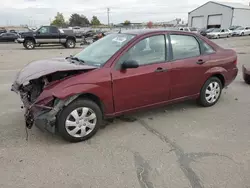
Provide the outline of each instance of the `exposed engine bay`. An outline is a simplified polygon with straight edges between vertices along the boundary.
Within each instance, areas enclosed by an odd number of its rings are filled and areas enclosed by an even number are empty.
[[[63,106],[65,102],[62,101],[57,104],[57,109],[56,107],[53,100],[51,104],[46,104],[49,106],[45,106],[35,105],[36,101],[39,96],[43,91],[45,87],[49,85],[55,81],[59,81],[74,75],[75,75],[85,71],[83,70],[72,70],[74,71],[69,71],[57,72],[32,80],[30,80],[28,84],[18,86],[18,89],[13,83],[12,90],[13,90],[19,93],[22,101],[24,105],[26,111],[24,116],[25,116],[26,127],[30,129],[33,125],[36,119],[41,122],[46,129],[53,133],[55,129],[51,130],[52,127],[50,126],[51,122],[55,123],[55,116],[58,112]],[[44,112],[50,112],[49,116],[41,116]],[[37,106],[39,109],[39,111],[34,113],[33,108],[36,108]],[[73,99],[75,98],[70,98]],[[39,115],[40,117],[38,118]]]
[[[58,99],[53,96],[46,96],[42,101],[38,101],[38,98],[41,97],[45,88],[62,81],[72,76],[92,70],[98,68],[93,66],[82,64],[75,60],[68,58],[54,58],[52,59],[48,59],[36,61],[27,64],[23,69],[19,71],[12,86],[11,90],[19,94],[24,105],[25,111],[25,120],[27,128],[31,128],[34,124],[41,129],[45,129],[51,132],[55,132],[55,123],[57,115],[63,107],[73,101],[77,96],[77,95],[69,97],[68,99]]]
[[[63,80],[64,79],[71,76],[78,74],[84,71],[79,71],[73,70],[75,71],[56,72],[39,78],[34,80],[30,80],[28,84],[26,85],[21,85],[19,89],[19,91],[20,95],[25,107],[28,107],[33,104],[41,93],[42,93],[43,89],[51,83],[55,81]]]

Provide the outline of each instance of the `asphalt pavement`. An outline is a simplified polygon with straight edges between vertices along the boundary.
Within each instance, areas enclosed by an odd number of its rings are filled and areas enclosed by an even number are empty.
[[[170,105],[165,107],[137,113],[132,115],[135,121],[130,121],[122,119],[117,119],[101,130],[91,139],[85,142],[77,143],[67,143],[59,137],[42,131],[35,127],[28,131],[28,141],[26,135],[23,113],[19,96],[9,90],[18,70],[31,61],[54,57],[65,57],[81,51],[81,46],[74,49],[65,49],[59,46],[55,47],[37,48],[33,50],[25,50],[21,44],[0,44],[0,174],[0,188],[7,188],[118,188],[214,188],[250,188],[250,86],[243,82],[241,70],[242,63],[250,65],[250,37],[234,37],[234,38],[214,40],[218,45],[236,50],[238,54],[238,63],[239,73],[235,81],[228,87],[223,90],[221,98],[215,106],[208,108],[198,107],[194,101]]]

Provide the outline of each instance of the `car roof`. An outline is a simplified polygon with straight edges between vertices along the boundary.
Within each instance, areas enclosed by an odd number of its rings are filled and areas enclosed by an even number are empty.
[[[169,28],[171,29],[167,28],[169,29],[142,29],[128,30],[122,31],[120,32],[126,34],[141,35],[153,33],[162,32],[173,31],[177,31],[179,33],[190,33],[188,32],[183,32],[178,30],[178,28]]]

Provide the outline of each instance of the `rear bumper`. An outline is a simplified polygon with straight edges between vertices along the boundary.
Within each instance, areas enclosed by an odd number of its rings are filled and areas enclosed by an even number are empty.
[[[238,68],[236,68],[232,69],[233,70],[228,71],[226,79],[225,86],[228,86],[230,84],[234,81],[238,74]]]

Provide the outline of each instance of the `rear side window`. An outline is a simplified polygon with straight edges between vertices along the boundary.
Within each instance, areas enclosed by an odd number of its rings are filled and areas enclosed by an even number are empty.
[[[201,45],[203,45],[204,54],[210,54],[214,52],[213,48],[205,42],[203,41],[201,41]]]
[[[193,36],[183,35],[170,35],[172,48],[173,54],[173,60],[183,59],[193,57],[199,56],[200,54],[200,47],[198,42]]]
[[[51,27],[50,30],[51,33],[58,33],[58,29],[55,27]]]

